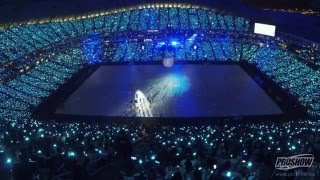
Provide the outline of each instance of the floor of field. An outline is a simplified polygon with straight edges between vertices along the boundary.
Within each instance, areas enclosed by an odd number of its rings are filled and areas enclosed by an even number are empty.
[[[238,65],[176,65],[171,68],[167,68],[161,65],[118,65],[116,66],[102,66],[95,72],[56,110],[56,114],[71,115],[102,116],[147,117],[212,117],[235,116],[247,116],[268,115],[283,114],[282,110],[273,101],[255,81]]]

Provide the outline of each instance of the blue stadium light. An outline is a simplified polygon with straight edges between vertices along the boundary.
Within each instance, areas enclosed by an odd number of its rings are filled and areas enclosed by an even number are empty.
[[[7,164],[11,164],[12,163],[12,159],[11,158],[7,158],[6,162]]]
[[[161,47],[165,45],[166,43],[163,41],[161,41],[157,43],[157,47]]]
[[[181,94],[188,90],[190,88],[190,84],[189,79],[187,76],[180,74],[176,73],[168,75],[165,79],[167,80],[164,82],[168,82],[168,87],[170,92],[174,93],[172,94],[178,93],[176,94]],[[167,84],[163,84],[164,87]]]
[[[68,151],[68,157],[75,157],[75,152],[70,151],[69,153]]]
[[[171,41],[171,45],[174,46],[176,46],[180,44],[179,42],[175,41]]]
[[[194,41],[197,35],[198,34],[193,34],[190,38],[186,39],[190,41]]]
[[[91,38],[90,38],[86,41],[82,43],[82,50],[84,54],[85,58],[85,59],[88,63],[93,64],[101,60],[101,54],[99,53],[100,51],[103,47],[103,40],[100,36],[96,35],[95,35]]]

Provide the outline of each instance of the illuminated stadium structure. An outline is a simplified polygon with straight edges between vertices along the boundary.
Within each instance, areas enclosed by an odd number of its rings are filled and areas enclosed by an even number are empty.
[[[230,13],[195,5],[173,3],[175,4],[149,4],[107,11],[81,16],[36,20],[2,25],[0,29],[0,58],[1,62],[0,85],[0,154],[6,153],[6,164],[10,167],[15,154],[20,145],[33,155],[28,161],[35,162],[51,153],[59,153],[64,156],[81,159],[96,153],[103,158],[110,157],[112,153],[118,152],[116,148],[111,150],[104,146],[106,142],[113,143],[117,133],[123,131],[129,134],[129,139],[134,143],[142,141],[145,134],[156,132],[152,140],[156,147],[176,148],[167,152],[176,161],[189,158],[196,158],[200,162],[208,154],[214,154],[222,143],[236,143],[235,147],[219,154],[226,159],[241,156],[245,157],[240,164],[247,169],[244,174],[248,177],[249,172],[253,172],[252,164],[261,166],[274,165],[270,162],[263,164],[270,154],[265,155],[263,161],[251,158],[252,149],[240,144],[252,141],[259,144],[263,150],[290,156],[294,152],[309,152],[303,148],[310,147],[301,140],[307,141],[303,134],[313,133],[317,135],[310,143],[319,143],[320,91],[320,52],[313,49],[301,47],[299,51],[291,48],[286,39],[253,34],[253,22],[248,18],[235,16]],[[203,126],[186,126],[182,123],[177,127],[165,126],[146,128],[132,120],[132,116],[142,117],[141,124],[148,124],[148,120],[161,124],[162,115],[156,115],[150,109],[150,99],[148,94],[136,89],[135,96],[143,97],[142,100],[134,99],[136,106],[141,106],[146,112],[124,112],[125,117],[106,116],[104,120],[112,119],[113,126],[104,124],[100,125],[79,121],[81,116],[62,116],[55,113],[73,93],[102,67],[129,66],[162,66],[164,58],[167,69],[193,65],[199,67],[233,65],[242,67],[254,80],[276,103],[285,113],[279,116],[258,115],[253,122],[243,123],[251,116],[233,114],[229,116],[207,117]],[[222,163],[213,157],[207,165],[199,163],[193,166],[199,170],[206,169],[206,179],[218,172],[227,178],[240,176],[236,169],[231,170],[227,168],[217,171]],[[158,80],[164,83],[155,88],[172,84],[170,91],[174,94],[183,93],[193,82],[183,76],[171,76]],[[148,162],[155,166],[163,163],[164,155],[154,148],[151,152],[135,152],[131,159],[137,162],[138,166]],[[187,152],[181,149],[200,143],[203,151],[190,148]],[[45,146],[36,145],[38,151],[28,149],[31,142],[40,144]],[[197,118],[190,112],[191,120],[187,124],[197,124]],[[285,142],[285,146],[279,146],[282,137],[288,138]],[[179,134],[176,140],[170,136],[171,132]],[[95,116],[84,116],[86,120],[94,120]],[[269,169],[264,172],[270,177],[273,172]],[[259,169],[260,174],[255,177],[262,177],[263,170]],[[163,101],[166,92],[161,95]],[[52,150],[44,148],[54,146]],[[61,150],[56,146],[64,146]],[[116,103],[109,103],[110,107]],[[231,79],[225,76],[226,81]]]

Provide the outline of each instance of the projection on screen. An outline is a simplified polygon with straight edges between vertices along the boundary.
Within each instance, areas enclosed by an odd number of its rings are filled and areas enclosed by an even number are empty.
[[[275,36],[275,34],[276,26],[272,25],[257,23],[255,23],[254,33],[259,34],[270,36]]]

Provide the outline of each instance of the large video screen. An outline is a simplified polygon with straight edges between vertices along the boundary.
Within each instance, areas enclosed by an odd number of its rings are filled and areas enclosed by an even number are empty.
[[[272,25],[265,24],[259,23],[255,23],[254,33],[259,34],[270,36],[275,36],[276,26]]]

